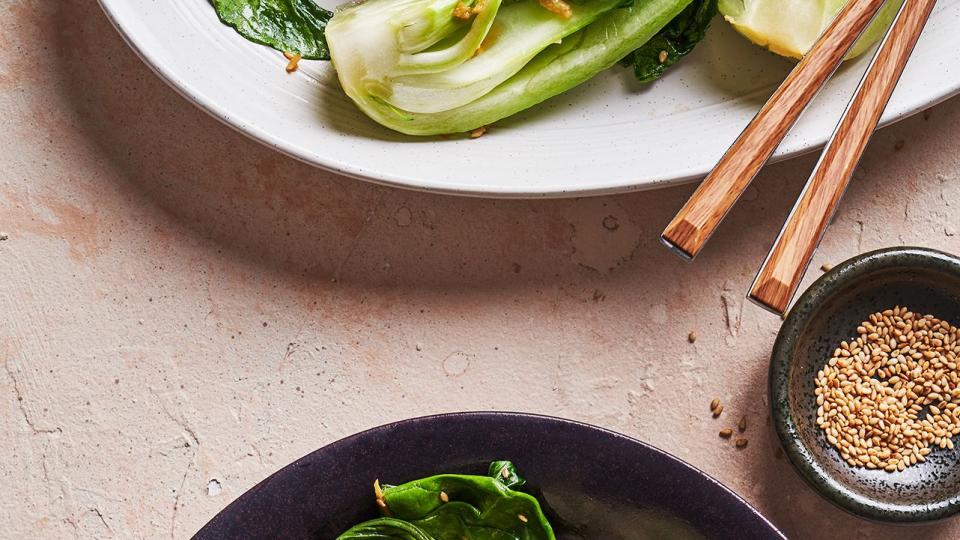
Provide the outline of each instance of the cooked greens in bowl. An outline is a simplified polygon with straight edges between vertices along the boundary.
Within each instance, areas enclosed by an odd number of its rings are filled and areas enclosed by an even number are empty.
[[[230,538],[270,539],[274,538],[460,540],[465,536],[477,540],[641,540],[676,539],[755,540],[780,539],[784,536],[741,499],[708,476],[673,457],[640,442],[609,431],[568,420],[509,412],[468,412],[416,418],[374,428],[332,443],[287,465],[233,501],[195,535],[198,540]],[[374,480],[404,482],[396,486],[370,487]],[[489,462],[498,457],[509,457],[516,469],[509,462]]]
[[[513,463],[506,461],[495,461],[490,464],[488,475],[442,474],[408,482],[397,486],[386,485],[381,488],[379,480],[374,482],[374,496],[383,516],[355,525],[339,536],[337,540],[404,538],[415,540],[442,540],[450,538],[469,538],[497,540],[521,539],[528,540],[555,540],[554,533],[536,498],[519,490],[525,482],[517,473]]]

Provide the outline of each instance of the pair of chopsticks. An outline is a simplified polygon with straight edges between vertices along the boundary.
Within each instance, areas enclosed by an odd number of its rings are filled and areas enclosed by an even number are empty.
[[[905,0],[882,42],[814,170],[761,268],[748,297],[766,309],[782,315],[786,310],[833,215],[869,140],[875,129],[937,0]],[[701,250],[726,215],[821,88],[837,69],[844,57],[884,5],[887,0],[850,0],[747,127],[663,232],[661,240],[684,258],[692,260]]]

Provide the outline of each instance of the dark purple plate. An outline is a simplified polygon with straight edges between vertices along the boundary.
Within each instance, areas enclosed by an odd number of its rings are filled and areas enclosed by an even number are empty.
[[[511,459],[529,483],[523,489],[538,497],[560,540],[606,540],[658,538],[777,539],[785,537],[745,501],[706,474],[668,454],[636,440],[600,428],[563,419],[515,413],[482,412],[449,414],[412,419],[378,427],[330,444],[281,469],[235,500],[197,533],[199,539],[246,538],[309,538],[332,539],[354,524],[377,516],[372,487],[373,480],[395,484],[439,473],[485,474],[490,460]]]

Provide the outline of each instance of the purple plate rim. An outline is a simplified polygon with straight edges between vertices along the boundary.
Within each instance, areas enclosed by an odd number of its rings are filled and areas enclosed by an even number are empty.
[[[319,455],[336,452],[355,444],[359,440],[391,432],[395,430],[465,419],[475,421],[542,422],[584,430],[623,441],[679,465],[698,479],[718,489],[731,499],[729,503],[735,503],[758,519],[767,528],[766,532],[783,539],[787,538],[776,526],[741,496],[705,472],[670,453],[637,439],[609,429],[584,422],[554,416],[523,412],[480,410],[432,414],[395,421],[369,428],[337,440],[310,452],[278,469],[236,498],[220,511],[195,534],[193,538],[204,538],[217,529],[218,525],[228,522],[233,513],[256,497],[259,491],[279,477],[292,471]]]

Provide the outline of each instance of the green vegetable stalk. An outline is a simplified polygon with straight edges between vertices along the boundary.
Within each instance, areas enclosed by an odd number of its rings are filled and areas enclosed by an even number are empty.
[[[444,474],[413,481],[397,486],[385,486],[379,498],[385,506],[385,516],[356,525],[339,536],[338,540],[402,539],[411,540],[459,540],[466,538],[477,540],[556,540],[553,531],[535,498],[512,488],[521,486],[523,482],[510,462],[503,461],[491,463],[490,476]]]
[[[691,4],[691,0],[637,0],[631,7],[622,7],[622,0],[589,0],[573,5],[573,16],[566,20],[544,9],[535,0],[522,0],[501,6],[487,32],[489,45],[450,69],[399,73],[403,55],[421,55],[415,48],[391,45],[408,27],[406,21],[411,13],[420,13],[438,0],[371,0],[336,14],[329,23],[326,34],[338,75],[345,91],[369,117],[386,126],[406,134],[425,135],[471,131],[523,110],[586,81],[646,44]],[[683,46],[674,52],[674,60],[692,47],[693,37],[675,40]],[[715,3],[711,1],[696,21],[708,21],[716,11]],[[453,39],[445,36],[424,50],[442,50]],[[468,35],[480,18],[462,24],[459,32]],[[644,78],[650,80],[662,73],[662,68]]]
[[[470,131],[519,112],[578,85],[620,61],[632,66],[637,77],[645,83],[656,79],[700,42],[717,10],[717,0],[626,0],[553,0],[565,9],[548,10],[537,0],[367,0],[346,5],[332,15],[311,0],[210,0],[223,21],[251,40],[311,59],[332,59],[344,92],[372,119],[389,128],[412,135],[431,135]]]

